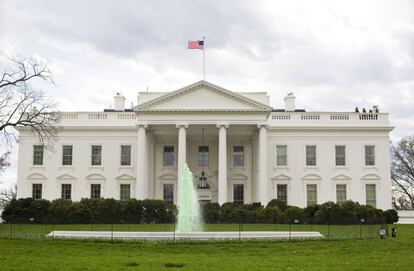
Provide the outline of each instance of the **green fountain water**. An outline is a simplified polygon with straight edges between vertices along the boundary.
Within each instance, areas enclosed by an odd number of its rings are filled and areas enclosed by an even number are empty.
[[[193,176],[186,163],[183,169],[179,187],[178,209],[177,228],[176,227],[177,232],[189,232],[202,231],[202,222],[199,202],[197,192],[193,180]]]

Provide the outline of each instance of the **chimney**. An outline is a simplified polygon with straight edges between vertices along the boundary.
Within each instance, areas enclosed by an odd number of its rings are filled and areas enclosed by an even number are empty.
[[[295,111],[295,98],[296,98],[292,92],[290,94],[289,92],[285,98],[284,97],[285,105],[285,110],[288,111]]]
[[[117,111],[124,111],[125,107],[125,97],[123,96],[118,92],[118,94],[117,92],[115,97],[114,95],[114,110]]]

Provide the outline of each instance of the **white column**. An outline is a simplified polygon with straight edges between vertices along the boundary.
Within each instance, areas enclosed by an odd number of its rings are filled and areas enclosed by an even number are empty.
[[[177,200],[179,197],[182,173],[184,165],[186,162],[186,128],[188,128],[188,125],[182,124],[177,124],[176,126],[178,129],[178,153],[177,174]]]
[[[258,145],[259,143],[258,164],[258,180],[256,188],[258,192],[258,200],[263,204],[261,205],[266,205],[268,202],[267,187],[268,189],[268,172],[267,149],[267,129],[266,125],[258,125],[259,131],[259,140]]]
[[[141,200],[147,198],[148,198],[148,183],[146,171],[146,162],[145,162],[147,157],[146,152],[146,126],[139,123],[138,128],[138,133],[137,156],[137,167],[136,190],[136,198]]]
[[[226,202],[228,201],[227,196],[227,141],[227,137],[226,130],[228,126],[229,125],[223,125],[221,124],[216,126],[219,128],[219,135],[218,158],[218,203],[221,205]]]

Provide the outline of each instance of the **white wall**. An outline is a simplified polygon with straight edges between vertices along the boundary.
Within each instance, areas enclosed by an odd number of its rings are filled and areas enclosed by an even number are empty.
[[[347,197],[351,200],[365,204],[365,183],[375,183],[377,191],[377,208],[391,209],[391,190],[389,148],[389,137],[381,133],[355,132],[351,133],[337,132],[282,132],[270,131],[268,135],[269,161],[269,179],[274,178],[283,174],[290,177],[288,188],[288,200],[289,204],[303,207],[306,206],[306,184],[318,184],[317,199],[319,204],[330,200],[336,202],[336,183],[347,184]],[[288,145],[288,167],[275,167],[275,145]],[[306,167],[305,160],[305,145],[317,145],[317,167]],[[335,145],[346,145],[346,167],[335,167]],[[364,145],[375,145],[376,159],[376,166],[365,166]],[[271,184],[278,181],[269,181],[269,198],[274,198],[276,194]],[[322,180],[306,180],[302,179],[309,174],[316,174]],[[363,176],[368,176],[369,180],[362,180]],[[345,180],[344,176],[348,176],[351,180]],[[374,179],[375,174],[379,176],[378,180]],[[332,180],[338,176],[340,180]]]
[[[318,203],[329,201],[336,201],[336,183],[347,184],[347,197],[352,200],[365,204],[365,183],[373,183],[377,184],[377,207],[385,209],[391,208],[391,186],[389,166],[389,137],[381,133],[356,132],[344,134],[340,132],[281,132],[270,129],[268,135],[268,199],[277,197],[273,184],[285,181],[273,180],[282,174],[292,178],[288,183],[288,200],[290,205],[306,206],[306,183],[314,183],[318,185]],[[32,166],[33,144],[37,143],[32,136],[21,136],[19,143],[18,198],[31,197],[31,183],[43,183],[43,198],[50,199],[60,198],[61,183],[71,183],[73,188],[72,195],[73,201],[90,196],[90,183],[102,183],[102,196],[107,197],[119,198],[119,183],[131,183],[131,196],[135,197],[136,159],[136,148],[137,136],[136,131],[79,132],[60,132],[53,151],[45,151],[44,166]],[[227,147],[228,171],[228,201],[232,200],[232,184],[238,182],[245,183],[245,202],[254,202],[254,145],[250,142],[243,142],[239,139],[229,137]],[[177,138],[172,137],[164,142],[154,145],[153,153],[149,152],[147,164],[150,187],[150,197],[162,199],[162,183],[167,182],[176,183],[177,167],[167,168],[162,167],[162,151],[164,145],[174,145],[177,153]],[[210,166],[205,170],[213,189],[212,200],[217,201],[217,139],[211,138],[205,141],[210,147]],[[197,147],[202,141],[189,138],[187,144],[187,163],[196,176],[202,171],[197,165]],[[245,168],[233,168],[231,162],[233,144],[243,144],[245,148]],[[288,167],[275,167],[275,146],[279,145],[288,145]],[[132,144],[132,167],[120,167],[120,144]],[[95,167],[90,165],[92,144],[103,144],[103,167]],[[305,167],[305,145],[317,145],[317,167]],[[62,146],[66,144],[74,145],[73,166],[61,166]],[[335,167],[334,145],[346,145],[346,167]],[[375,167],[366,167],[364,161],[364,145],[375,145],[376,163]],[[309,174],[316,174],[322,179],[318,181],[307,181],[302,179]],[[332,180],[338,176],[348,176],[350,180]],[[151,151],[152,140],[149,136],[147,149]],[[361,180],[368,174],[372,174],[370,180]],[[372,179],[375,175],[379,176],[378,180]],[[44,175],[47,179],[42,179],[40,174]],[[105,179],[99,180],[100,174]],[[124,176],[118,181],[118,176]],[[73,176],[73,180],[67,176]]]
[[[30,136],[20,136],[19,143],[18,172],[18,177],[17,190],[19,198],[28,197],[32,197],[32,183],[43,183],[43,198],[48,199],[54,199],[61,197],[61,183],[72,183],[72,200],[79,200],[84,197],[90,197],[90,184],[94,183],[98,183],[102,184],[102,196],[109,197],[119,198],[119,183],[131,183],[131,196],[135,196],[135,182],[131,180],[116,180],[116,178],[124,174],[135,178],[136,174],[136,148],[137,136],[135,131],[131,132],[61,132],[58,137],[54,145],[54,150],[45,150],[43,166],[32,166],[33,149],[33,145],[38,143],[34,137]],[[121,144],[132,145],[133,154],[132,157],[132,166],[120,166],[120,148]],[[102,145],[103,158],[102,162],[104,166],[91,166],[91,145]],[[62,166],[62,145],[73,145],[73,166]],[[40,175],[44,175],[47,179],[42,179]],[[106,179],[99,180],[100,175]],[[58,180],[60,175],[64,180]],[[69,176],[75,177],[72,180]],[[33,178],[29,177],[35,174]]]

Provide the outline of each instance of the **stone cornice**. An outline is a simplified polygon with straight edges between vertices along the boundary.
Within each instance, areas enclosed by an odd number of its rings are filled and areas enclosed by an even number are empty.
[[[197,113],[247,113],[259,112],[264,113],[269,113],[269,110],[263,110],[257,109],[259,110],[247,109],[140,109],[135,112],[144,113],[166,113],[170,112],[179,113],[190,113],[188,112]]]

